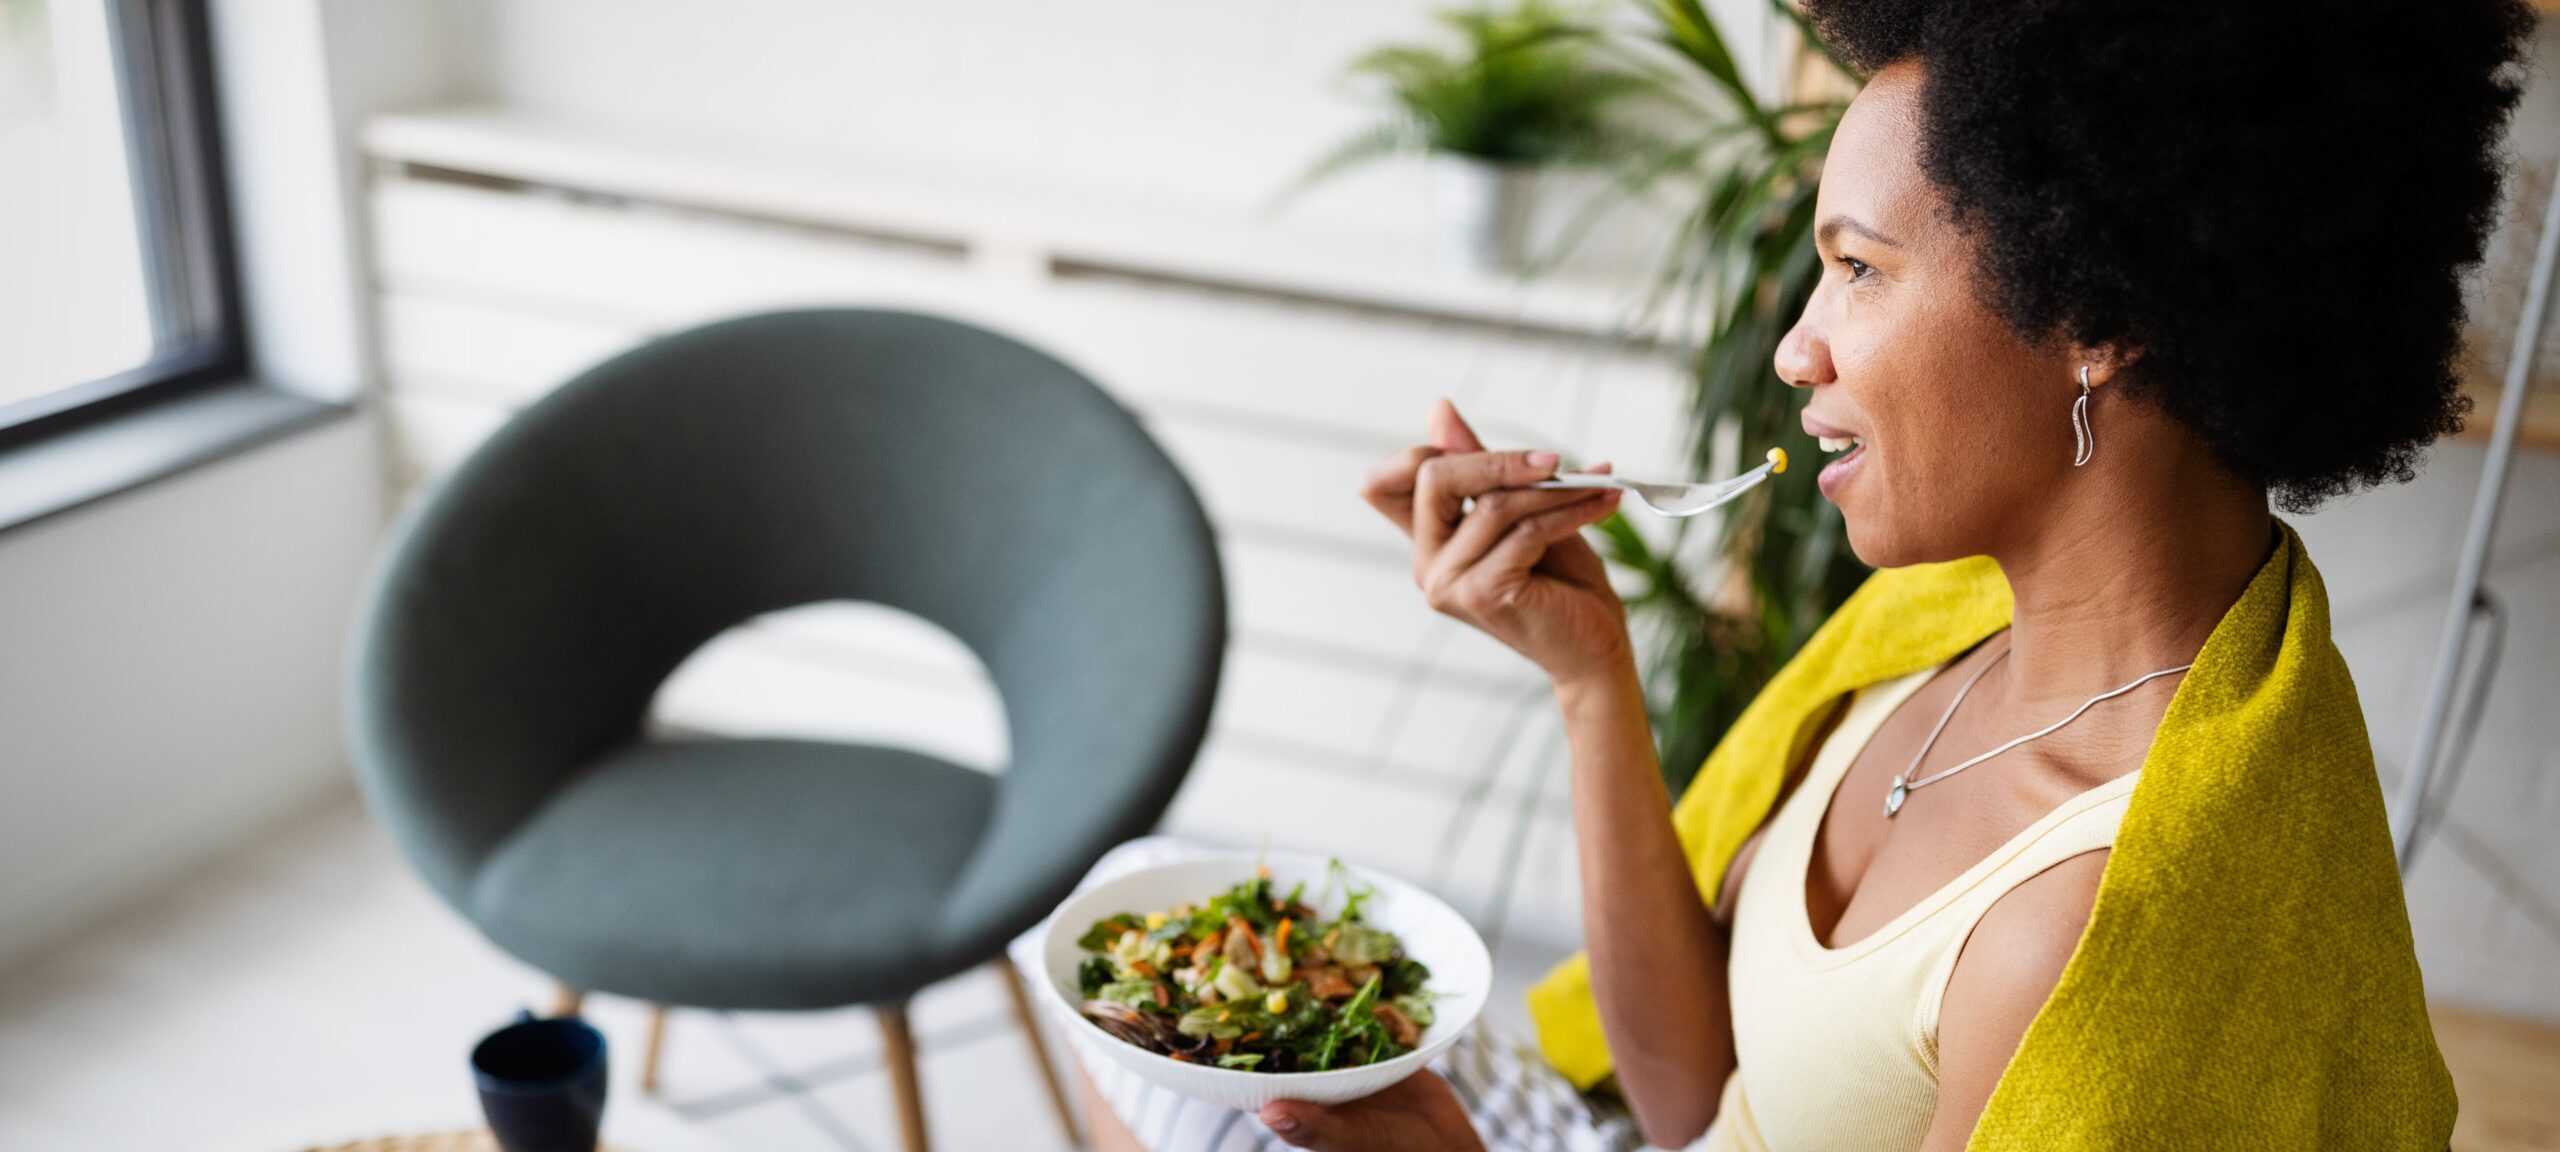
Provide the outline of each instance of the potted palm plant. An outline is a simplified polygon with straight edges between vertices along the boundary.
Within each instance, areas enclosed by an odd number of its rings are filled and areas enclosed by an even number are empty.
[[[1676,133],[1645,132],[1594,114],[1581,121],[1590,138],[1579,145],[1540,136],[1551,164],[1564,158],[1607,174],[1609,193],[1585,202],[1527,274],[1550,267],[1613,207],[1640,196],[1683,204],[1648,273],[1642,301],[1622,326],[1630,338],[1652,338],[1672,315],[1693,384],[1690,411],[1695,476],[1731,475],[1741,447],[1781,446],[1802,460],[1819,456],[1797,421],[1805,397],[1774,374],[1775,347],[1807,303],[1822,270],[1811,232],[1821,164],[1857,81],[1789,0],[1766,0],[1795,30],[1802,46],[1791,99],[1767,101],[1748,82],[1722,30],[1699,0],[1631,0],[1647,17],[1640,33],[1619,34],[1542,9],[1545,32],[1529,41],[1575,43],[1576,68],[1607,79],[1608,105],[1640,92],[1669,109]],[[1624,576],[1630,619],[1646,646],[1648,703],[1666,783],[1677,796],[1742,709],[1867,574],[1846,544],[1843,522],[1813,482],[1813,468],[1776,475],[1716,517],[1678,521],[1668,542],[1652,542],[1619,516],[1602,522],[1602,553]],[[1409,82],[1408,117],[1346,141],[1308,179],[1413,146],[1436,85]],[[1525,854],[1530,812],[1548,793],[1541,774],[1520,793],[1492,900],[1488,935],[1498,937]],[[1454,75],[1458,61],[1411,49],[1383,49],[1362,59],[1368,71],[1414,78]],[[1509,758],[1496,756],[1466,793],[1443,838],[1440,855],[1452,860]],[[1534,693],[1521,698],[1499,741],[1526,740],[1546,709]],[[1491,34],[1491,17],[1475,13],[1443,18],[1468,32],[1476,51],[1517,40]],[[1549,730],[1535,757],[1542,762],[1561,753],[1560,732]]]
[[[1806,396],[1775,375],[1775,348],[1805,306],[1822,272],[1812,233],[1820,167],[1856,81],[1789,0],[1767,0],[1801,40],[1794,99],[1765,101],[1747,83],[1718,24],[1698,0],[1635,0],[1652,18],[1647,33],[1623,47],[1658,79],[1657,91],[1689,109],[1687,136],[1621,159],[1619,186],[1632,193],[1668,184],[1691,206],[1664,247],[1631,331],[1652,331],[1661,312],[1696,320],[1704,330],[1689,346],[1696,475],[1727,474],[1736,446],[1781,446],[1800,459],[1819,458],[1798,421]],[[1867,571],[1848,549],[1840,513],[1821,496],[1810,468],[1774,476],[1712,524],[1682,520],[1671,545],[1657,548],[1617,517],[1604,523],[1604,555],[1637,579],[1628,607],[1659,641],[1648,676],[1662,768],[1676,795],[1748,701],[1862,580]],[[1703,571],[1679,561],[1688,532],[1714,531],[1713,560]]]
[[[1693,475],[1730,475],[1744,446],[1753,454],[1773,444],[1802,459],[1819,459],[1798,421],[1805,396],[1774,374],[1775,347],[1806,305],[1823,269],[1811,235],[1821,164],[1856,81],[1789,0],[1766,0],[1794,28],[1802,45],[1791,99],[1766,101],[1748,83],[1719,25],[1699,0],[1631,0],[1650,17],[1641,34],[1609,40],[1605,49],[1677,112],[1685,131],[1664,139],[1624,138],[1606,160],[1613,192],[1586,203],[1559,243],[1569,248],[1596,217],[1635,195],[1666,196],[1686,206],[1648,273],[1642,302],[1623,326],[1629,335],[1662,331],[1668,314],[1690,368]],[[1809,467],[1777,475],[1714,517],[1678,521],[1668,541],[1650,541],[1619,515],[1600,523],[1602,554],[1623,576],[1631,622],[1647,647],[1645,678],[1660,764],[1672,794],[1679,794],[1744,706],[1862,580],[1867,571],[1849,550],[1839,512],[1822,497]],[[1498,932],[1523,855],[1529,811],[1545,790],[1524,790],[1491,911]],[[1473,788],[1451,829],[1468,827],[1490,787]],[[1544,756],[1561,752],[1551,737]]]
[[[1640,137],[1612,117],[1614,108],[1652,87],[1645,75],[1600,64],[1605,32],[1584,12],[1540,0],[1522,0],[1507,8],[1482,7],[1434,13],[1435,20],[1456,35],[1456,48],[1413,44],[1381,46],[1350,63],[1346,76],[1382,86],[1391,111],[1385,119],[1348,138],[1314,164],[1280,199],[1355,166],[1402,154],[1422,157],[1435,221],[1434,251],[1447,263],[1471,269],[1517,271],[1527,267],[1540,243],[1538,223],[1542,174],[1564,168],[1602,167],[1641,150]]]

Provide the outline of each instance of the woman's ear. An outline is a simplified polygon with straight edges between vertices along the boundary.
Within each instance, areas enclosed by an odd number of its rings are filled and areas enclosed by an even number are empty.
[[[2072,380],[2076,385],[2080,380],[2080,369],[2084,364],[2087,368],[2087,383],[2093,391],[2101,390],[2114,380],[2136,357],[2112,345],[2075,348],[2072,364]]]

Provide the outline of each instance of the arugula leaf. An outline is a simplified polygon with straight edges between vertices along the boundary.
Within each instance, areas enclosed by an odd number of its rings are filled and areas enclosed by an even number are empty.
[[[1260,932],[1266,932],[1276,925],[1278,914],[1271,906],[1270,881],[1266,878],[1257,878],[1242,883],[1210,900],[1203,911],[1215,915],[1214,925],[1223,926],[1230,917],[1242,919]]]
[[[1321,1040],[1315,1058],[1318,1070],[1330,1069],[1341,1046],[1347,1042],[1355,1042],[1365,1037],[1372,1039],[1372,1058],[1368,1062],[1375,1062],[1375,1039],[1385,1028],[1372,1011],[1381,985],[1381,978],[1373,975],[1341,1008],[1332,1027]]]
[[[1347,868],[1336,858],[1328,861],[1328,889],[1337,882],[1342,885],[1346,893],[1344,909],[1338,918],[1339,922],[1353,922],[1362,919],[1363,904],[1374,896],[1374,888],[1351,884]]]
[[[1098,920],[1078,940],[1078,947],[1087,951],[1104,951],[1109,949],[1126,930],[1143,927],[1143,921],[1135,915],[1124,912]]]
[[[1400,956],[1392,962],[1383,966],[1384,990],[1389,997],[1401,997],[1420,992],[1431,975],[1427,966],[1409,956]]]
[[[1110,962],[1102,956],[1087,957],[1078,967],[1078,983],[1081,994],[1088,999],[1093,998],[1106,985],[1113,981],[1115,973]]]

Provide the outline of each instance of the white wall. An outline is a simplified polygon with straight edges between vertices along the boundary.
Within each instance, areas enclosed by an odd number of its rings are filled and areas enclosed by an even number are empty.
[[[2406,894],[2430,994],[2560,1021],[2560,851],[2560,727],[2550,705],[2560,698],[2560,455],[2547,451],[2519,453],[2486,586],[2508,612],[2504,650],[2476,738],[2439,832],[2421,846]],[[2297,523],[2329,586],[2337,641],[2353,671],[2388,795],[2394,795],[2419,720],[2459,548],[2485,453],[2477,441],[2459,440],[2439,446],[2419,481],[2360,494]]]
[[[368,411],[0,536],[0,919],[0,965],[267,824],[344,780],[335,683],[346,613],[385,512],[381,429]],[[382,105],[448,97],[444,15],[428,0],[216,0],[215,39],[255,367],[269,381],[324,401],[358,399],[374,378],[353,207],[352,126]]]
[[[0,537],[0,794],[0,962],[149,887],[304,803],[342,775],[335,710],[339,636],[365,550],[379,523],[378,455],[370,419],[345,419]]]
[[[1245,216],[1343,138],[1378,119],[1373,91],[1339,79],[1343,64],[1384,42],[1444,42],[1452,34],[1429,19],[1434,0],[957,0],[927,4],[856,0],[479,0],[461,25],[487,45],[475,79],[487,94],[518,113],[807,158],[826,155],[893,171],[968,178],[1051,197],[1142,204],[1211,217]],[[1421,166],[1403,161],[1348,174],[1290,207],[1288,219],[1360,233],[1390,248],[1413,241],[1430,206]],[[1748,69],[1774,20],[1762,0],[1712,0]],[[1594,238],[1594,254],[1611,250],[1607,231]],[[1601,11],[1626,18],[1631,8],[1602,5]]]

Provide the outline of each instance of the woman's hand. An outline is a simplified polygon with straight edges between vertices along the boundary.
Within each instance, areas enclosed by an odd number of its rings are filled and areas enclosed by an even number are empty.
[[[1439,1077],[1427,1069],[1371,1096],[1333,1106],[1281,1099],[1265,1106],[1258,1115],[1264,1124],[1292,1146],[1330,1152],[1480,1152],[1484,1146],[1451,1088]]]
[[[1441,400],[1430,415],[1429,443],[1405,450],[1378,466],[1364,486],[1363,497],[1414,540],[1413,575],[1431,607],[1488,633],[1532,660],[1560,685],[1613,673],[1631,657],[1623,606],[1608,581],[1605,565],[1578,530],[1608,516],[1619,504],[1617,490],[1535,490],[1524,486],[1554,476],[1558,459],[1552,452],[1488,452],[1449,402]]]

